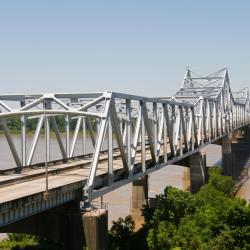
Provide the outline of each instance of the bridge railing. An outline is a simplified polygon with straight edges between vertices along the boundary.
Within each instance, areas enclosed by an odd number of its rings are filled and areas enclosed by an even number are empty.
[[[82,144],[82,149],[77,154],[84,155],[92,152],[95,145],[95,140],[98,129],[97,130],[98,121],[103,117],[102,110],[105,100],[105,93],[91,93],[89,94],[56,94],[34,95],[12,95],[0,96],[0,120],[1,130],[5,137],[11,153],[14,159],[16,167],[20,169],[23,167],[47,161],[72,158],[75,154],[77,140],[81,140]],[[55,147],[51,148],[52,132],[55,136],[55,139],[58,143],[59,152],[56,153],[56,159],[53,155],[55,152]],[[13,168],[9,160],[9,166],[3,166]],[[20,136],[20,141],[16,138]],[[45,153],[45,147],[47,152]]]
[[[116,165],[121,166],[120,162],[115,163],[113,159],[114,148],[113,147],[115,141],[116,151],[118,147],[121,158],[122,166],[124,172],[123,179],[128,181],[148,173],[166,164],[175,160],[183,158],[206,144],[211,143],[232,131],[246,124],[245,104],[235,104],[231,107],[230,112],[220,106],[218,99],[199,97],[195,103],[191,104],[182,100],[178,102],[178,98],[165,99],[157,98],[148,98],[117,93],[112,93],[108,103],[109,107],[106,114],[106,119],[103,119],[101,126],[103,129],[99,131],[99,145],[94,154],[87,186],[88,192],[93,192],[96,187],[99,188],[104,186],[108,189],[112,188],[114,184],[118,180],[115,176],[115,169]],[[108,173],[106,183],[100,185],[100,183],[95,184],[95,179],[98,168],[98,161],[101,151],[101,146],[106,134],[107,132],[108,142],[108,165],[106,171]]]
[[[206,144],[211,143],[236,129],[249,124],[249,104],[248,95],[244,97],[238,91],[238,98],[234,98],[230,88],[227,73],[223,72],[223,77],[219,77],[217,73],[204,78],[199,77],[195,79],[195,83],[181,89],[180,93],[170,98],[151,98],[112,92],[76,94],[13,95],[6,95],[0,96],[0,126],[15,162],[16,170],[20,171],[25,167],[41,162],[40,166],[54,159],[55,151],[51,144],[52,132],[58,144],[57,160],[67,161],[74,158],[89,160],[89,174],[87,183],[85,188],[88,198],[94,198],[99,191],[103,193],[116,187],[121,183],[127,183],[164,166],[179,160],[197,151]],[[213,76],[215,83],[218,79],[223,81],[222,87],[216,87],[214,93],[212,87],[207,88],[203,85],[193,86],[200,79],[210,82]],[[20,140],[16,140],[11,127],[14,122],[15,133],[19,132]],[[188,83],[192,82],[191,74],[187,74]],[[39,148],[39,140],[43,139],[42,147]],[[79,150],[79,141],[81,141],[82,146]],[[211,90],[211,98],[207,95]],[[29,134],[33,134],[31,140]],[[102,178],[97,179],[101,174]]]

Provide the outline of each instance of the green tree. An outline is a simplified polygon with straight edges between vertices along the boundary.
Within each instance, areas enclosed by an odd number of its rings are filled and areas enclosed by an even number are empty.
[[[0,249],[3,250],[63,250],[63,245],[47,239],[41,238],[37,236],[22,234],[16,234],[10,233],[12,234],[8,234],[8,238],[4,240],[0,241]]]
[[[250,208],[245,201],[231,197],[231,191],[233,187],[233,183],[232,178],[221,175],[221,170],[216,168],[209,171],[210,178],[208,184],[202,187],[199,192],[195,195],[170,187],[166,187],[163,195],[157,196],[157,208],[152,212],[145,209],[145,213],[147,216],[147,241],[149,249],[199,249],[203,250],[218,249],[250,249]]]
[[[112,226],[109,234],[110,242],[110,248],[114,249],[125,250],[131,249],[131,239],[133,234],[134,228],[134,221],[133,221],[131,216],[128,216],[124,218],[124,219],[120,217],[117,221],[113,221],[113,225]]]

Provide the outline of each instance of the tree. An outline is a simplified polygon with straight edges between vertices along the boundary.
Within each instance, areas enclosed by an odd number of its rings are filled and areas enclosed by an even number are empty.
[[[124,218],[124,219],[120,217],[117,221],[113,221],[113,225],[112,226],[109,234],[110,248],[115,249],[124,250],[122,249],[127,250],[131,248],[131,238],[133,234],[134,228],[135,226],[131,216],[128,216]]]
[[[201,190],[196,195],[170,187],[166,187],[163,195],[157,196],[157,202],[158,206],[147,219],[147,226],[148,230],[147,239],[148,247],[153,250],[160,249],[200,249],[204,250],[217,249],[250,249],[250,207],[246,205],[245,201],[231,197],[231,191],[233,187],[232,177],[222,176],[220,169],[211,169],[209,183],[201,188]],[[146,210],[145,214],[151,214]]]

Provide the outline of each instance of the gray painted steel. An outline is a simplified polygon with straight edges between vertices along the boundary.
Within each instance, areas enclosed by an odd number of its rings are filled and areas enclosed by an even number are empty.
[[[249,95],[248,90],[244,89],[234,92],[230,88],[228,72],[226,67],[216,72],[202,77],[188,68],[181,87],[174,96],[163,98],[152,98],[112,92],[96,93],[70,94],[0,95],[0,117],[1,127],[5,135],[13,157],[19,170],[33,164],[33,157],[37,149],[37,143],[43,126],[47,127],[45,131],[47,154],[45,158],[50,159],[50,132],[54,132],[59,145],[62,161],[75,156],[76,141],[81,138],[83,145],[82,155],[86,155],[86,130],[90,133],[93,150],[91,156],[91,161],[88,178],[74,184],[68,185],[56,192],[54,196],[44,199],[42,194],[21,198],[16,201],[0,204],[0,227],[31,215],[48,209],[74,199],[76,191],[83,190],[83,199],[91,200],[108,192],[170,164],[176,162],[197,152],[204,146],[214,142],[231,132],[245,126],[249,126]],[[18,117],[21,121],[21,152],[18,151],[8,127],[8,121],[9,117]],[[26,140],[27,134],[27,119],[38,119],[37,126],[30,149],[27,146]],[[107,154],[107,182],[97,178],[97,173],[100,166],[100,158],[102,154]],[[65,130],[66,140],[64,141],[56,123],[56,116],[63,116],[66,122]],[[118,151],[123,171],[114,171],[114,156]],[[70,132],[70,124],[73,119],[77,119],[72,140]],[[150,154],[150,159],[146,159],[146,149]],[[142,156],[138,162],[138,155]]]

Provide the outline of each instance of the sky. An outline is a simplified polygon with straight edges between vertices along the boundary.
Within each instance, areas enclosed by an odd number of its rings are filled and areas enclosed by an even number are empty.
[[[0,94],[13,93],[86,92],[115,91],[147,96],[168,96],[174,94],[180,86],[187,66],[191,67],[196,72],[209,73],[226,66],[229,70],[232,89],[235,90],[250,85],[249,71],[250,63],[250,1],[215,0],[205,1],[192,0],[186,1],[175,0],[170,1],[166,0],[128,0],[124,1],[96,0],[91,1],[79,0],[66,1],[62,0],[0,0]]]

